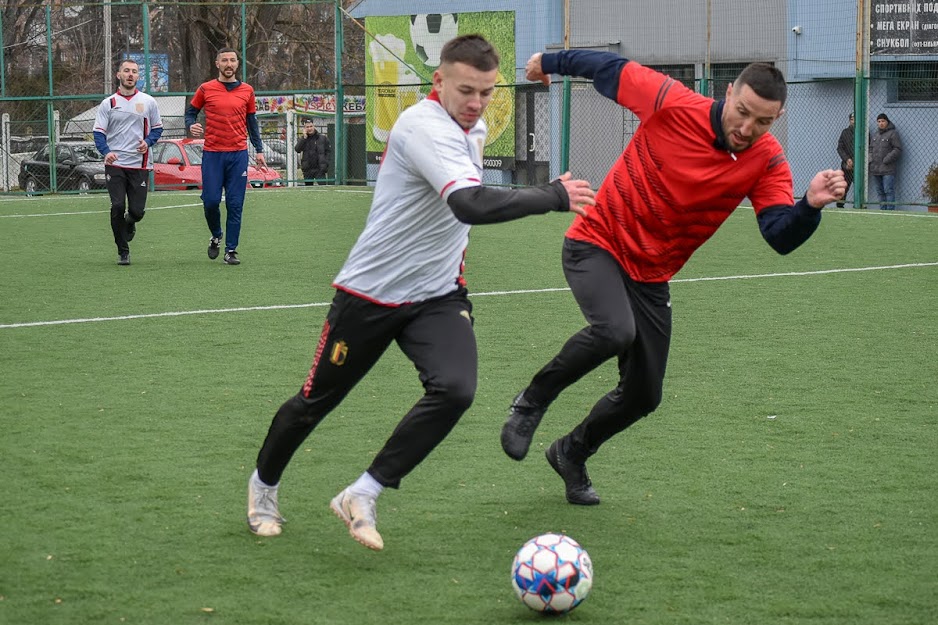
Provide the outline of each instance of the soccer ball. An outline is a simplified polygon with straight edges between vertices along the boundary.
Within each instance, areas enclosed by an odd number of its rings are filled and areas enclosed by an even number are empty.
[[[445,43],[458,35],[458,15],[453,13],[443,14],[426,14],[410,15],[410,35],[416,54],[427,66],[436,67],[440,65],[440,53]]]
[[[535,611],[560,614],[568,612],[581,603],[592,589],[593,569],[590,556],[573,538],[560,534],[548,533],[530,539],[518,551],[513,561],[511,579],[516,594],[525,605]]]

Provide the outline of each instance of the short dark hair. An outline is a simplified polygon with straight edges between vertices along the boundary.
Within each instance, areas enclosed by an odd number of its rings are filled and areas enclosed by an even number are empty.
[[[135,60],[131,58],[124,58],[126,59],[122,59],[118,65],[117,71],[120,71],[124,64],[127,63],[131,63],[138,66],[139,69],[139,63]]]
[[[216,59],[221,55],[225,53],[235,53],[237,57],[238,55],[239,57],[238,52],[234,49],[230,47],[223,47],[216,52]]]
[[[759,96],[765,99],[779,102],[784,106],[787,96],[787,86],[783,75],[777,68],[767,63],[752,63],[745,68],[736,79],[735,84],[739,86],[747,85]]]
[[[498,68],[500,60],[497,51],[481,34],[467,34],[452,39],[443,46],[440,54],[441,64],[463,63],[481,71],[486,72]]]

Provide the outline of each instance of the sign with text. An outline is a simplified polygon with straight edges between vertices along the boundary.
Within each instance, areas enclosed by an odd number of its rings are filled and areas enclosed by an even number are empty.
[[[931,55],[938,54],[938,1],[916,2],[892,2],[881,0],[873,0],[871,10],[871,50],[873,54],[914,55]]]

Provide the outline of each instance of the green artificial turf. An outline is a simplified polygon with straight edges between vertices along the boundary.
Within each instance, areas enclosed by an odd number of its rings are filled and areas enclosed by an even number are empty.
[[[554,214],[473,229],[467,262],[480,355],[479,389],[473,406],[443,444],[396,490],[378,500],[378,523],[387,548],[376,554],[355,543],[328,509],[329,499],[361,473],[421,391],[414,367],[394,348],[305,442],[284,476],[279,500],[288,522],[280,538],[258,539],[245,527],[246,483],[271,417],[304,380],[332,293],[330,284],[363,226],[371,196],[366,189],[249,191],[238,268],[206,259],[208,235],[197,194],[154,192],[131,249],[131,267],[117,267],[105,195],[3,199],[0,203],[0,509],[0,623],[21,624],[526,624],[544,619],[516,601],[508,577],[513,554],[527,538],[549,531],[569,533],[589,551],[595,566],[594,592],[563,622],[603,624],[931,625],[938,615],[938,218],[922,214],[831,211],[808,244],[784,258],[763,243],[751,210],[738,210],[671,283],[675,330],[661,408],[606,444],[588,465],[602,505],[584,509],[566,504],[562,484],[543,459],[545,446],[571,429],[616,381],[615,364],[608,363],[565,392],[548,412],[525,462],[510,461],[497,438],[510,400],[583,322],[562,277],[559,248],[570,216]]]

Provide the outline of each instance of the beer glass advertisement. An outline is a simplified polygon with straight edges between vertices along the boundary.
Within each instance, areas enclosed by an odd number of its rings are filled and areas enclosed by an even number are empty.
[[[440,63],[440,51],[445,42],[460,34],[479,33],[493,44],[501,57],[494,94],[483,116],[488,129],[484,154],[486,168],[510,170],[514,165],[515,148],[514,125],[514,88],[515,56],[514,11],[393,16],[371,16],[365,18],[365,28],[371,34],[366,39],[366,83],[371,86],[366,93],[366,147],[368,163],[379,163],[391,129],[400,112],[424,98],[431,92],[433,74]]]

